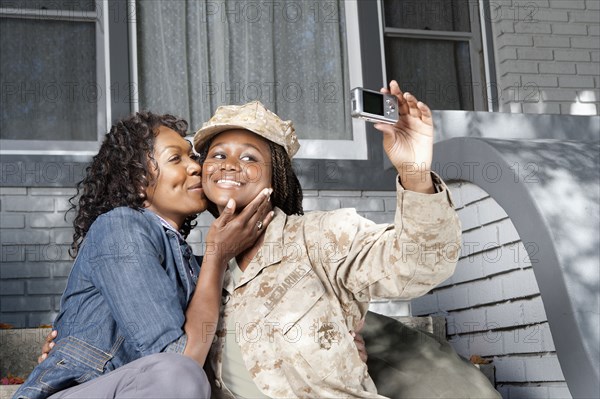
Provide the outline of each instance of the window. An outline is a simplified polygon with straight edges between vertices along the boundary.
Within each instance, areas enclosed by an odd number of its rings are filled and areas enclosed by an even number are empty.
[[[468,0],[383,0],[382,12],[383,16],[386,69],[387,76],[397,79],[403,89],[413,93],[433,109],[442,110],[488,110],[485,100],[488,96],[485,78],[483,52],[480,23],[480,6],[478,1]]]
[[[12,186],[73,187],[82,177],[91,156],[96,153],[100,140],[114,120],[130,113],[133,99],[130,75],[128,26],[134,16],[126,0],[0,0],[0,186]]]
[[[136,60],[134,82],[139,81],[140,108],[177,114],[189,120],[191,129],[199,128],[220,103],[243,103],[257,98],[284,118],[294,120],[303,146],[293,162],[304,189],[353,190],[394,190],[395,172],[385,160],[381,142],[381,134],[370,125],[349,117],[349,90],[355,86],[377,89],[383,86],[382,47],[377,1],[341,0],[307,1],[303,0],[247,1],[226,0],[196,1],[137,1],[136,6]]]
[[[333,0],[321,1],[287,0],[270,1],[213,0],[208,2],[137,1],[138,69],[140,85],[140,104],[143,108],[167,111],[185,117],[193,129],[199,128],[221,104],[239,104],[258,99],[283,118],[293,120],[302,145],[297,158],[339,159],[366,160],[368,156],[365,124],[350,118],[349,99],[350,88],[362,85],[361,52],[358,35],[358,9],[356,1]]]
[[[99,139],[103,136],[114,117],[130,113],[127,26],[129,17],[125,1],[63,0],[0,0],[0,110],[0,152],[4,155],[91,155],[97,150]]]
[[[100,17],[102,10],[94,1],[49,1],[1,0],[0,5],[0,68],[2,95],[2,107],[0,121],[0,135],[3,153],[17,153],[24,150],[28,153],[45,152],[49,150],[82,149],[89,148],[88,143],[97,143],[99,131],[106,129],[106,106],[99,100],[105,91],[103,63],[104,54],[102,21]]]

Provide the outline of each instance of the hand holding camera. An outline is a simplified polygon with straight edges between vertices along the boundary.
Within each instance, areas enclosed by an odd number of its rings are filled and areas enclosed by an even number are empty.
[[[431,169],[434,132],[432,114],[428,106],[409,93],[403,93],[395,80],[390,82],[390,89],[383,88],[380,93],[358,89],[353,90],[353,99],[357,101],[352,103],[352,116],[377,123],[373,126],[384,134],[383,143],[384,149],[390,160],[397,170],[404,188],[413,191],[428,193],[435,192],[431,176]],[[397,121],[393,122],[392,108],[397,109]],[[397,106],[388,102],[391,97],[397,101]],[[358,99],[362,92],[362,104],[360,110]],[[369,98],[365,100],[365,93]]]
[[[351,113],[352,117],[359,118],[371,122],[376,123],[380,122],[393,124],[398,121],[398,102],[395,96],[374,91],[362,88],[356,88],[351,91]]]

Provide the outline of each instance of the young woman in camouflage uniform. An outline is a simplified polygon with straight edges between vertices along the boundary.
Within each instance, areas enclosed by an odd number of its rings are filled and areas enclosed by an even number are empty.
[[[394,80],[390,85],[392,94],[398,97],[401,116],[397,125],[375,124],[384,134],[384,149],[398,172],[396,217],[394,225],[378,225],[357,215],[354,209],[303,213],[301,188],[291,166],[291,159],[299,147],[291,122],[282,120],[259,103],[220,107],[215,114],[195,135],[194,144],[203,161],[203,188],[215,207],[208,209],[216,215],[221,212],[231,197],[241,207],[264,188],[273,188],[271,198],[275,214],[273,221],[255,245],[231,261],[225,277],[220,320],[209,358],[213,397],[272,398],[333,398],[346,397],[381,398],[353,343],[352,333],[365,317],[370,299],[374,297],[410,299],[424,294],[453,273],[460,248],[460,226],[446,186],[431,170],[433,131],[431,112],[427,106],[408,93],[402,93]],[[259,222],[256,227],[260,231],[264,226]]]

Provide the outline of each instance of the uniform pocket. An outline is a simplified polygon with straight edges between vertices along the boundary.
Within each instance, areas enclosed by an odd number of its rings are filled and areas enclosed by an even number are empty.
[[[322,283],[311,269],[292,287],[275,303],[272,310],[268,316],[268,318],[274,321],[282,330],[284,334],[288,333],[301,319],[304,315],[308,313],[325,294],[325,289]]]
[[[314,272],[311,271],[288,292],[281,299],[267,316],[267,320],[273,325],[277,326],[275,337],[278,353],[283,359],[283,367],[295,368],[294,374],[300,370],[321,380],[326,378],[333,373],[341,375],[346,372],[339,369],[339,365],[354,361],[352,351],[357,352],[346,326],[338,300],[333,295],[328,295],[322,282]],[[306,362],[308,367],[299,365],[298,362]]]

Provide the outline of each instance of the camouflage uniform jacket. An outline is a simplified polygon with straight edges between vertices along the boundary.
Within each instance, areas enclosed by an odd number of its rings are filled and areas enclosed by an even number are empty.
[[[397,206],[394,225],[378,225],[357,215],[354,209],[343,209],[327,212],[310,212],[302,216],[287,216],[279,208],[265,233],[263,246],[248,266],[240,280],[234,287],[228,270],[225,279],[220,321],[211,351],[209,372],[214,397],[233,398],[221,380],[221,358],[226,332],[226,318],[234,316],[236,321],[236,338],[240,344],[245,364],[258,388],[271,398],[340,398],[345,397],[380,398],[349,333],[365,315],[371,297],[415,299],[453,274],[460,247],[460,226],[446,187],[438,179],[438,193],[429,195],[407,191],[397,184]]]

